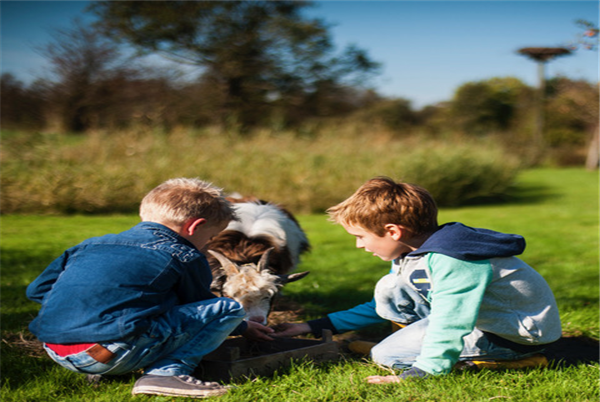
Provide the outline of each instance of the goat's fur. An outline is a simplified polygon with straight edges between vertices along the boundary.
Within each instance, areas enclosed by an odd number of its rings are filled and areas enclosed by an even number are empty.
[[[239,220],[233,221],[207,244],[207,249],[211,252],[207,255],[213,274],[211,289],[215,294],[233,298],[243,305],[249,318],[257,321],[266,322],[272,299],[284,284],[300,279],[309,273],[290,274],[296,267],[300,260],[300,255],[310,249],[307,237],[292,214],[281,207],[261,200],[244,198],[246,199],[231,199]]]

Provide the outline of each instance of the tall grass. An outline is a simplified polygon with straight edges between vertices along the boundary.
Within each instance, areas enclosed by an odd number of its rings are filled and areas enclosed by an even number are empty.
[[[319,212],[347,197],[362,183],[373,176],[385,175],[423,185],[430,190],[441,205],[459,205],[476,199],[502,197],[511,186],[518,171],[518,164],[492,140],[447,141],[413,138],[399,139],[383,132],[348,133],[342,130],[318,135],[260,132],[248,137],[220,132],[177,130],[168,133],[130,130],[116,133],[94,133],[80,137],[56,134],[3,133],[1,161],[2,213],[85,213],[134,212],[144,194],[162,181],[174,177],[199,177],[224,187],[226,191],[253,195],[283,204],[295,212]]]

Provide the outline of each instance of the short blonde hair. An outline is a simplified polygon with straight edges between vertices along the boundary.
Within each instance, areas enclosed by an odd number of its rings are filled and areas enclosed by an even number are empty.
[[[226,223],[237,218],[230,203],[225,198],[221,189],[209,183],[196,178],[175,178],[166,181],[149,192],[143,199],[140,206],[140,216],[143,221],[150,221],[174,225],[182,225],[191,218],[205,218],[210,225]]]
[[[335,223],[360,227],[379,236],[383,236],[385,232],[385,224],[399,224],[409,230],[413,236],[431,233],[438,228],[437,217],[438,211],[435,201],[429,192],[421,187],[406,183],[398,183],[387,177],[377,177],[367,181],[351,196],[343,202],[328,209],[329,219]]]

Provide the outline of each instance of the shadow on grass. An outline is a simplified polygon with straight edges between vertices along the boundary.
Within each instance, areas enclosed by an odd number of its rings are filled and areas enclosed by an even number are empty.
[[[561,194],[554,192],[551,187],[539,185],[522,184],[513,187],[505,194],[487,197],[478,197],[464,202],[461,206],[467,207],[474,206],[497,206],[510,204],[511,205],[525,205],[538,204],[550,199],[555,200],[560,197],[562,197]]]
[[[555,200],[562,195],[558,193],[551,188],[552,187],[540,185],[522,184],[514,187],[507,195],[507,201],[511,204],[523,205],[530,204],[537,204],[549,199]]]
[[[4,307],[1,316],[2,330],[14,332],[19,331],[27,327],[37,314],[39,310],[40,305],[27,299],[25,295],[26,286],[22,285],[2,285],[2,293],[0,299]]]
[[[582,363],[600,363],[599,341],[585,336],[574,336],[570,337],[563,337],[547,348],[544,353],[550,362],[550,367],[562,367],[575,366]]]

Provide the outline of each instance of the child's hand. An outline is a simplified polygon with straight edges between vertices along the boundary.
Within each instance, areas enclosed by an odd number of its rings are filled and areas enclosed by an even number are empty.
[[[310,326],[306,323],[280,323],[272,328],[276,331],[271,335],[274,337],[291,337],[305,334],[311,332]]]
[[[274,339],[268,335],[275,333],[273,329],[256,322],[252,321],[247,321],[248,325],[247,329],[242,335],[248,339],[255,341],[271,341]]]

